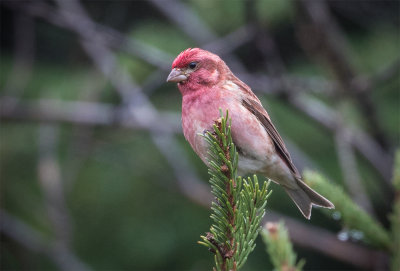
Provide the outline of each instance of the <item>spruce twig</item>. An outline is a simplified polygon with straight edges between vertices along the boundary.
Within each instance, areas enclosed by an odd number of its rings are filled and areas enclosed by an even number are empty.
[[[260,233],[266,246],[267,253],[269,254],[270,258],[275,270],[280,271],[301,271],[305,263],[305,260],[301,260],[296,264],[297,257],[293,250],[292,244],[290,241],[287,230],[283,222],[276,223],[272,223],[268,222]]]
[[[256,177],[244,179],[237,175],[238,155],[231,136],[231,128],[229,116],[227,110],[225,118],[221,111],[221,118],[215,121],[212,132],[208,132],[203,136],[210,146],[209,153],[209,170],[212,193],[215,197],[215,201],[212,204],[212,212],[211,217],[214,223],[209,230],[199,243],[206,246],[215,256],[215,266],[214,270],[222,271],[235,270],[239,270],[246,261],[248,256],[255,246],[255,240],[261,228],[259,224],[265,212],[264,208],[266,204],[269,194],[267,190],[268,185],[265,181],[261,188]]]
[[[351,198],[338,186],[329,182],[321,175],[312,171],[305,171],[303,175],[306,183],[312,188],[324,195],[328,196],[329,198],[335,206],[335,210],[324,210],[324,213],[331,214],[336,211],[342,223],[346,227],[351,230],[358,230],[361,234],[360,239],[373,246],[389,251],[391,250],[391,241],[388,233],[379,222],[374,219],[351,200]]]

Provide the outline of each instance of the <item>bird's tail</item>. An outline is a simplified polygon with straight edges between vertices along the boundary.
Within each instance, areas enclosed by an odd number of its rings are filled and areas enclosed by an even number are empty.
[[[292,189],[285,187],[287,193],[294,202],[304,216],[309,220],[311,216],[312,205],[315,205],[331,209],[335,206],[328,200],[322,196],[312,189],[300,179],[296,179],[297,185],[298,183],[298,188]]]

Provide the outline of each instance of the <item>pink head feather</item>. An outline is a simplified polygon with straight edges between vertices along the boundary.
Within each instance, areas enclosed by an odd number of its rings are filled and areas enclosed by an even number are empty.
[[[216,61],[218,61],[220,58],[216,55],[212,53],[202,49],[198,48],[188,48],[180,53],[173,62],[172,64],[172,68],[182,68],[188,65],[190,62],[195,61],[203,60],[207,58]]]
[[[178,86],[182,94],[186,93],[189,89],[191,91],[201,89],[199,88],[209,87],[216,84],[218,80],[222,80],[221,78],[228,72],[230,72],[229,69],[223,61],[216,55],[208,51],[197,48],[188,48],[180,53],[172,63],[172,69],[182,69],[189,72],[187,74],[187,78],[184,82],[179,82]],[[188,67],[191,62],[199,63],[193,71]]]
[[[200,51],[200,49],[198,48],[188,48],[180,53],[175,59],[172,64],[172,68],[181,67],[185,66],[190,58],[194,56],[196,53]]]

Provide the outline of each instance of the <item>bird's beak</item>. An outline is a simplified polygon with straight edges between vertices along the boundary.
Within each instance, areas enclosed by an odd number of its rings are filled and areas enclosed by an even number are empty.
[[[174,68],[170,73],[167,79],[167,82],[176,82],[176,83],[187,80],[187,76],[184,74],[182,70]]]

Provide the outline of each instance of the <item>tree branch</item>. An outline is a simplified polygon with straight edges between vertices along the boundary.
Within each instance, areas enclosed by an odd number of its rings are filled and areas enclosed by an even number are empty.
[[[374,213],[373,207],[369,198],[361,181],[360,175],[357,169],[358,168],[356,159],[354,151],[350,141],[350,136],[342,128],[339,128],[335,134],[336,150],[338,155],[338,159],[341,166],[342,175],[345,180],[344,184],[355,203],[362,207],[365,211],[371,215]]]
[[[75,125],[98,126],[118,126],[124,128],[151,131],[157,133],[172,133],[176,134],[181,133],[181,125],[179,119],[179,115],[171,112],[160,112],[160,117],[150,123],[140,122],[130,117],[129,109],[125,106],[114,106],[110,104],[102,103],[77,101],[71,102],[58,100],[44,99],[32,101],[22,101],[11,107],[8,106],[10,102],[14,101],[14,98],[4,97],[0,99],[0,119],[6,121],[14,120],[25,121],[33,121],[53,123],[57,122],[74,124]]]
[[[386,185],[390,187],[391,185],[390,181],[391,177],[391,165],[393,164],[393,160],[390,154],[385,151],[381,146],[365,132],[357,128],[346,125],[343,128],[349,136],[349,140],[352,146],[358,150],[371,164],[378,171],[385,181]],[[298,110],[315,121],[330,132],[335,132],[338,128],[340,121],[337,113],[322,103],[305,95],[298,95],[294,96],[292,95],[287,98],[289,103],[293,105]]]
[[[311,58],[320,57],[334,73],[343,92],[341,94],[349,95],[359,107],[364,117],[368,122],[372,136],[384,149],[389,150],[390,146],[388,138],[384,131],[377,115],[377,110],[370,96],[368,91],[362,88],[372,86],[367,84],[354,84],[357,77],[357,73],[350,61],[350,57],[346,53],[345,39],[333,17],[331,16],[326,2],[322,1],[312,1],[303,0],[297,1],[298,29],[299,38],[303,46],[309,53]],[[309,38],[311,34],[314,38]]]
[[[71,271],[71,270],[84,271],[92,270],[84,263],[70,250],[56,242],[48,242],[46,238],[39,232],[35,230],[22,221],[3,210],[0,210],[0,230],[7,236],[26,248],[35,252],[44,254],[54,261],[60,270]]]
[[[99,25],[94,23],[87,15],[81,13],[79,7],[77,12],[68,8],[63,7],[60,1],[61,12],[56,11],[52,14],[48,12],[39,16],[70,30],[79,36],[83,46],[89,56],[93,61],[96,67],[103,72],[104,76],[107,77],[123,99],[129,114],[126,114],[136,127],[144,127],[148,128],[149,124],[154,125],[158,119],[162,119],[162,114],[156,111],[145,95],[141,92],[141,88],[128,79],[121,75],[120,70],[117,66],[114,55],[104,44],[107,44],[106,34],[100,30]],[[311,248],[322,252],[331,256],[353,264],[361,268],[374,266],[370,259],[375,255],[374,252],[363,247],[355,244],[340,242],[334,234],[328,232],[328,238],[319,239],[319,235],[314,234],[315,229],[303,232],[297,238],[298,243],[302,242]],[[203,201],[203,197],[199,197],[193,198],[194,191],[203,185],[196,177],[189,177],[194,182],[185,183],[185,179],[188,175],[184,174],[180,175],[176,172],[188,167],[181,161],[186,161],[184,151],[179,160],[164,154],[165,158],[172,166],[181,186],[181,191],[185,191],[185,195],[189,197],[196,202],[201,203],[205,206],[209,205],[209,197]],[[169,131],[165,129],[160,137],[152,136],[154,142],[162,152],[170,152],[170,149],[163,149],[174,140],[171,134],[174,131]],[[152,51],[138,45],[131,52],[138,56],[143,55],[147,62],[155,64],[155,58],[152,58]],[[320,124],[334,129],[337,121],[333,115],[327,114],[322,117],[315,115],[313,110],[314,118],[328,120],[327,124]],[[378,154],[373,162],[383,157],[374,144],[372,147],[364,140],[368,146],[360,145],[357,148],[363,149],[365,147],[371,151],[368,155],[372,156]],[[298,222],[293,222],[289,228],[292,227],[293,235],[299,235],[297,229],[302,229],[301,225],[308,230],[308,226]],[[165,60],[165,65],[170,64],[170,56],[167,60],[157,59],[159,65],[163,66]],[[173,140],[162,141],[164,135],[170,136]],[[102,121],[109,125],[108,115],[104,119],[100,118],[100,122]],[[300,107],[306,113],[314,108]],[[361,255],[359,259],[354,260],[353,255]],[[352,144],[360,144],[353,138]],[[341,248],[339,243],[350,249]],[[204,42],[209,43],[209,39],[204,38]],[[329,249],[330,246],[341,249]],[[194,172],[189,167],[188,172]],[[304,239],[303,236],[308,236],[308,239]],[[320,247],[323,242],[326,246]],[[77,123],[77,118],[72,117]],[[267,214],[267,219],[272,217]],[[1,112],[3,112],[3,106],[1,106]],[[190,17],[192,13],[187,13]],[[75,1],[72,5],[76,5]],[[139,50],[143,50],[139,54]]]

